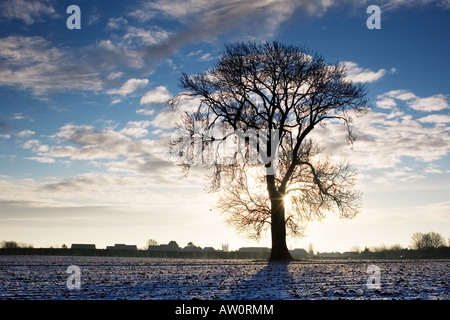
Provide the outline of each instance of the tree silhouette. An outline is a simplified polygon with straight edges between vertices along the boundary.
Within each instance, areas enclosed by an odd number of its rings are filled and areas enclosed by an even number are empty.
[[[168,246],[172,248],[173,249],[179,249],[179,246],[176,241],[172,240],[168,243]]]
[[[271,259],[291,259],[286,243],[287,228],[292,235],[302,235],[304,223],[315,218],[321,219],[327,211],[337,209],[342,217],[352,217],[358,212],[360,195],[354,191],[355,173],[347,162],[336,163],[330,158],[320,157],[322,148],[308,136],[317,125],[325,126],[326,122],[342,122],[347,128],[349,144],[355,140],[351,130],[352,118],[366,111],[365,88],[346,79],[345,67],[341,64],[329,65],[318,55],[299,47],[273,43],[240,43],[228,45],[213,68],[198,74],[190,75],[183,73],[180,79],[180,85],[185,91],[170,100],[169,104],[176,110],[187,101],[198,103],[195,110],[185,112],[171,142],[172,155],[187,174],[193,165],[200,164],[212,170],[210,177],[212,191],[223,189],[216,209],[227,215],[227,221],[256,238],[270,226],[272,241]]]
[[[2,241],[0,244],[0,248],[10,249],[15,248],[20,248],[20,246],[17,242],[13,241]]]
[[[440,246],[445,246],[445,239],[441,234],[434,232],[429,232],[424,234],[419,232],[413,233],[413,234],[411,238],[412,242],[412,247],[417,250],[427,250],[442,247]]]
[[[146,243],[146,248],[148,248],[150,246],[154,246],[158,245],[158,242],[156,240],[152,239],[148,239]]]

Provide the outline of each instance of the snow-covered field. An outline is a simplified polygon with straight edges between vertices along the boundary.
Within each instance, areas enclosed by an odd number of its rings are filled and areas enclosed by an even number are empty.
[[[265,261],[227,260],[186,260],[139,258],[38,256],[0,256],[0,299],[180,299],[184,300],[197,299],[238,299],[284,299],[435,299],[450,300],[449,260],[413,261],[359,260],[345,261],[308,261],[285,263],[269,263]],[[68,266],[79,266],[79,274],[73,271],[68,272]],[[379,287],[377,290],[377,279],[379,279]]]

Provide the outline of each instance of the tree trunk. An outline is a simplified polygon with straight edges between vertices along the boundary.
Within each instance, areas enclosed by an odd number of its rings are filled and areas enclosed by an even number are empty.
[[[285,221],[284,192],[280,192],[276,187],[275,182],[275,175],[266,175],[267,187],[268,192],[271,204],[271,227],[272,247],[271,251],[270,260],[292,260],[292,258],[287,247],[286,242],[286,225]]]
[[[271,251],[270,260],[292,260],[292,258],[287,247],[286,242],[286,233],[285,214],[285,210],[284,206],[283,199],[271,199],[271,225],[272,247]]]

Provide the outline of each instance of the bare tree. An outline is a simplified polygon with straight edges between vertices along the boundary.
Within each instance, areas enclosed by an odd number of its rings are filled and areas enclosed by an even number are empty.
[[[146,248],[148,248],[150,246],[157,246],[158,244],[158,242],[156,240],[152,239],[148,239],[146,243]]]
[[[425,250],[429,249],[438,248],[442,246],[445,246],[445,239],[441,234],[434,232],[430,232],[425,234],[419,232],[413,233],[411,238],[412,240],[412,247],[417,250]]]
[[[203,165],[214,170],[210,178],[212,191],[222,187],[222,196],[216,209],[227,214],[227,220],[241,230],[252,230],[254,237],[259,238],[262,232],[270,226],[272,241],[271,259],[291,259],[286,243],[287,228],[292,235],[302,235],[306,221],[322,218],[327,211],[337,209],[342,217],[352,217],[358,212],[360,195],[353,191],[355,174],[348,163],[335,163],[329,158],[319,157],[322,149],[308,136],[314,128],[327,122],[342,122],[348,130],[348,142],[352,143],[354,139],[351,129],[352,118],[366,111],[365,88],[346,79],[345,67],[341,64],[329,65],[318,55],[302,48],[274,43],[241,43],[228,45],[213,68],[201,73],[189,76],[183,73],[180,79],[180,85],[185,91],[170,100],[170,105],[176,109],[183,100],[196,99],[198,106],[193,112],[187,112],[178,128],[171,150],[181,159],[178,163],[188,172],[193,163],[187,155],[199,154]],[[219,146],[231,142],[236,147],[226,162],[220,157]],[[225,133],[221,135],[212,129],[221,127]],[[204,161],[206,156],[212,156],[213,161]],[[253,155],[255,150],[259,161],[254,161]],[[181,143],[188,137],[189,143]]]
[[[22,243],[18,243],[15,241],[5,241],[5,240],[0,243],[0,248],[10,249],[21,248],[33,248],[33,245],[31,244]]]
[[[0,248],[10,249],[15,248],[20,248],[20,246],[17,242],[13,241],[5,241],[5,240],[0,243]]]

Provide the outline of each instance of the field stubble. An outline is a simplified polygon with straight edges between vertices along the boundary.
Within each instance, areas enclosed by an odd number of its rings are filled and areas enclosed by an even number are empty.
[[[356,260],[298,261],[289,263],[240,260],[192,260],[110,257],[0,256],[0,299],[97,299],[163,299],[248,300],[333,299],[431,299],[450,300],[450,280],[448,274],[449,260]],[[80,289],[69,289],[67,285],[70,274],[66,269],[72,265],[79,266]],[[380,288],[376,289],[367,286],[367,281],[371,275],[367,271],[370,264],[379,267]]]

